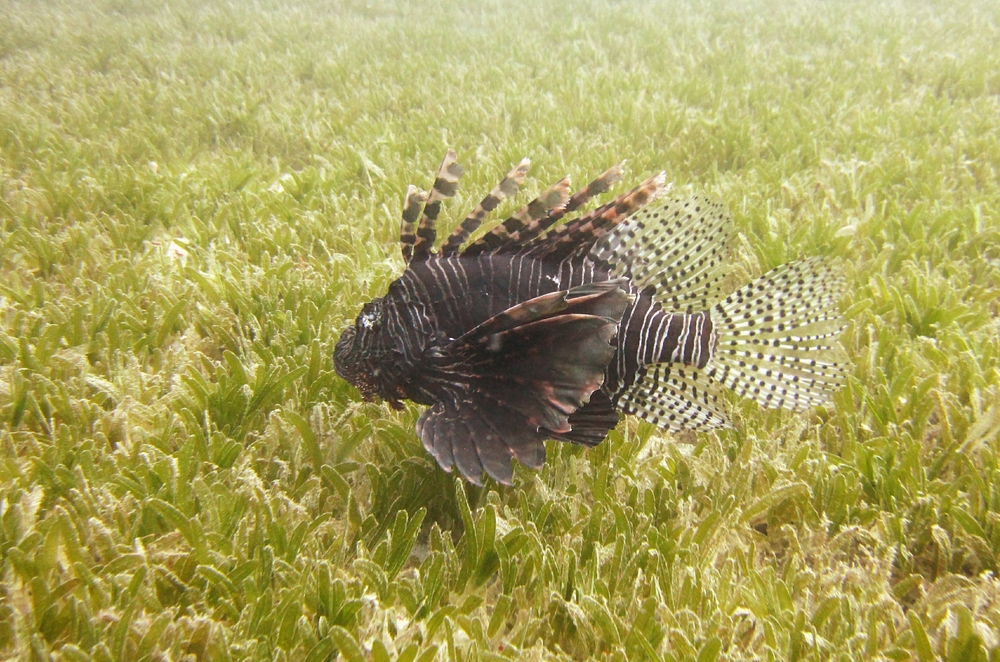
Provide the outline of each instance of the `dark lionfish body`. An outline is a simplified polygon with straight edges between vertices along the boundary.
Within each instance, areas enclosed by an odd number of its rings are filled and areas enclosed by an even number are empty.
[[[662,174],[607,203],[560,225],[554,225],[622,177],[619,164],[573,195],[565,178],[478,240],[460,249],[487,214],[518,189],[528,169],[526,159],[494,188],[434,253],[435,224],[443,198],[454,195],[462,170],[449,150],[429,195],[410,186],[404,202],[401,241],[406,270],[383,297],[366,304],[354,325],[347,328],[335,347],[335,369],[367,398],[382,397],[398,408],[405,398],[431,407],[420,416],[416,429],[424,445],[446,471],[456,466],[465,478],[478,484],[484,471],[502,484],[512,482],[512,457],[534,469],[544,464],[547,437],[596,446],[618,422],[620,411],[637,415],[671,430],[706,430],[730,425],[720,399],[724,386],[765,406],[799,410],[826,403],[843,380],[844,368],[828,358],[843,323],[835,307],[845,285],[836,270],[819,258],[783,265],[725,298],[719,291],[730,219],[720,204],[699,198],[676,200],[663,197]]]

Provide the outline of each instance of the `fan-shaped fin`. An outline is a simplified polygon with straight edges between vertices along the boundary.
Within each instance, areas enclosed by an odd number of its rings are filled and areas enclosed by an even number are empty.
[[[437,351],[425,379],[436,387],[439,402],[421,418],[420,434],[424,444],[444,468],[456,465],[464,477],[476,483],[484,470],[502,483],[510,480],[509,460],[515,456],[528,464],[545,459],[537,446],[549,435],[567,435],[573,431],[569,417],[586,404],[603,383],[605,370],[615,351],[611,341],[631,296],[619,287],[619,280],[587,285],[524,302],[491,319]]]
[[[841,272],[823,258],[811,258],[782,265],[737,291],[712,309],[711,314],[717,330],[718,340],[709,375],[741,396],[752,398],[764,407],[780,407],[800,411],[812,406],[828,404],[832,394],[843,385],[847,367],[840,362],[834,343],[845,323],[836,306],[847,288]]]
[[[705,198],[695,197],[683,200],[663,199],[639,211],[596,243],[590,253],[592,259],[611,268],[613,273],[630,277],[639,290],[653,285],[655,298],[667,311],[688,313],[707,309],[721,298],[720,286],[726,270],[724,262],[731,221],[723,205]]]

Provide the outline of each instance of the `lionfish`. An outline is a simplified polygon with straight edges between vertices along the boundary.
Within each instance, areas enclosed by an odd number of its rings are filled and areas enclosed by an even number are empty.
[[[601,206],[555,225],[623,177],[620,163],[572,195],[566,176],[486,234],[462,248],[489,212],[515,193],[529,170],[527,158],[509,172],[434,252],[435,224],[444,199],[455,195],[462,169],[449,149],[429,194],[409,186],[402,208],[401,245],[406,268],[384,296],[364,305],[354,325],[347,326],[335,347],[336,373],[358,388],[365,401],[380,397],[399,410],[403,398],[428,406],[415,426],[424,447],[447,472],[454,467],[468,480],[480,485],[484,472],[500,483],[512,484],[512,458],[536,470],[544,464],[546,438],[596,446],[619,421],[620,412],[637,415],[671,431],[732,427],[721,400],[725,388],[767,407],[799,411],[827,403],[844,380],[846,366],[831,359],[830,351],[844,323],[836,308],[846,283],[827,260],[813,258],[782,265],[725,297],[722,292],[730,219],[722,204],[701,197],[667,198],[662,172]]]

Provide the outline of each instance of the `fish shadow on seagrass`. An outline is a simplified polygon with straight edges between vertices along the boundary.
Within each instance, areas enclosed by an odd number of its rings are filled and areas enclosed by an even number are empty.
[[[555,224],[621,179],[621,163],[572,195],[567,176],[482,237],[462,248],[487,214],[516,192],[529,169],[524,159],[477,206],[435,252],[435,224],[443,200],[454,195],[462,169],[449,150],[429,194],[410,186],[403,205],[401,243],[406,269],[383,296],[364,306],[355,324],[345,329],[334,350],[335,370],[368,400],[379,396],[398,409],[405,398],[430,407],[418,419],[417,432],[425,448],[447,472],[454,467],[468,480],[479,485],[484,472],[501,483],[512,483],[512,458],[537,469],[544,463],[546,438],[596,446],[619,421],[620,412],[636,415],[670,430],[703,430],[731,426],[720,396],[725,387],[764,406],[800,410],[827,403],[843,381],[846,367],[835,360],[834,343],[844,323],[836,307],[846,285],[838,270],[821,257],[784,264],[726,297],[721,290],[731,218],[720,204],[703,198],[674,199],[664,196],[663,173],[610,201],[559,225]]]

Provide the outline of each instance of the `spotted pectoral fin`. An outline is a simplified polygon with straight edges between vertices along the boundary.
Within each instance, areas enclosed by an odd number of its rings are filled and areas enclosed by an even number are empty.
[[[527,301],[498,315],[439,351],[429,377],[441,393],[439,401],[421,420],[420,434],[425,446],[445,469],[455,465],[465,477],[475,483],[483,470],[501,482],[510,482],[509,460],[514,457],[533,467],[545,460],[538,443],[550,436],[567,437],[573,432],[570,417],[588,402],[603,383],[606,368],[616,350],[611,343],[630,297],[613,282],[593,284]]]

